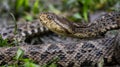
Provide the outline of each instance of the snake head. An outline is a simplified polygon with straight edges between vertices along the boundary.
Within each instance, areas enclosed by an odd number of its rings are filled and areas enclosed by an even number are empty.
[[[73,33],[72,24],[72,23],[63,17],[61,17],[53,13],[51,13],[47,12],[47,13],[44,12],[40,14],[39,18],[42,24],[49,29],[54,32],[58,34],[65,35],[72,34]]]

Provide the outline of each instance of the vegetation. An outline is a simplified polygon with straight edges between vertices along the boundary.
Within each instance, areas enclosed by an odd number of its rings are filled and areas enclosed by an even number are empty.
[[[8,43],[7,41],[9,40],[5,39],[6,40],[2,39],[2,36],[0,34],[0,47],[2,47],[9,44]]]
[[[30,21],[34,19],[35,18],[37,18],[38,13],[43,12],[41,11],[46,11],[53,12],[57,14],[60,14],[66,16],[70,19],[76,21],[80,21],[80,19],[87,21],[88,21],[89,18],[88,17],[89,13],[93,12],[97,10],[105,10],[105,9],[109,10],[112,8],[110,7],[116,4],[114,3],[119,3],[119,1],[115,0],[68,0],[70,1],[66,0],[60,0],[62,1],[56,0],[60,2],[56,3],[58,2],[50,2],[53,0],[36,0],[32,2],[32,0],[8,0],[8,8],[2,10],[1,12],[7,11],[8,13],[11,12],[12,12],[18,20],[19,17],[23,17],[25,19]],[[3,0],[3,2],[1,2],[1,4],[5,1]],[[14,3],[16,4],[13,4]]]

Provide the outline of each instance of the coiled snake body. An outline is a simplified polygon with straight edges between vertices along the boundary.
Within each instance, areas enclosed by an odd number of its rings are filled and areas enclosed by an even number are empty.
[[[17,38],[20,41],[24,40],[25,37],[34,35],[38,34],[43,33],[46,31],[50,31],[47,29],[49,29],[54,32],[61,35],[76,37],[81,38],[91,38],[96,37],[100,35],[102,35],[108,31],[109,30],[115,29],[119,29],[120,27],[120,12],[113,12],[104,14],[97,18],[96,19],[94,22],[82,24],[83,23],[75,23],[70,21],[63,17],[61,17],[53,13],[48,13],[48,12],[46,13],[41,13],[39,17],[40,21],[40,23],[37,19],[37,21],[33,21],[32,23],[24,23],[18,24],[17,35],[13,34],[15,26],[14,25],[4,28],[1,30],[0,29],[0,34],[1,34],[3,39],[4,39],[8,38],[6,39],[12,40],[13,38],[13,40]]]
[[[29,58],[33,60],[41,65],[48,63],[57,56],[60,59],[55,63],[57,63],[63,66],[64,67],[80,67],[82,63],[86,62],[86,61],[94,64],[97,63],[99,63],[104,58],[111,62],[113,57],[118,58],[114,60],[116,61],[120,64],[120,53],[119,47],[119,43],[117,43],[117,51],[113,51],[116,49],[116,44],[114,43],[116,39],[116,37],[114,36],[115,37],[109,36],[111,37],[106,37],[90,40],[82,40],[75,38],[78,40],[74,40],[74,38],[67,40],[69,39],[63,39],[63,43],[61,38],[61,41],[58,36],[57,38],[53,36],[54,38],[52,39],[56,38],[57,43],[50,43],[35,45],[28,45],[16,47],[12,47],[0,48],[0,65],[9,64],[15,64],[15,60],[12,58],[14,58],[16,54],[18,49],[20,48],[25,52],[24,57]],[[81,24],[73,23],[62,17],[60,17],[52,13],[41,13],[39,18],[41,22],[37,21],[34,23],[18,24],[18,35],[14,35],[13,33],[14,29],[14,26],[3,29],[0,32],[0,33],[4,39],[8,38],[9,39],[17,38],[20,40],[24,40],[23,38],[28,36],[29,35],[31,36],[49,31],[48,28],[52,31],[58,34],[81,38],[96,37],[103,34],[109,30],[114,29],[119,29],[120,27],[120,12],[112,12],[103,15],[98,18],[93,22],[91,23]],[[120,35],[117,39],[119,42]],[[43,25],[40,24],[42,23]],[[9,31],[8,29],[9,28]],[[7,32],[6,30],[7,29]],[[66,43],[67,42],[69,43]]]

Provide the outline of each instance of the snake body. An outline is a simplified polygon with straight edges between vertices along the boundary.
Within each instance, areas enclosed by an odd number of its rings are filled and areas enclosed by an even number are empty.
[[[15,40],[16,39],[20,41],[26,40],[24,39],[28,36],[32,36],[38,34],[45,33],[43,32],[50,31],[47,29],[49,29],[54,32],[61,35],[76,37],[81,38],[87,38],[96,37],[100,35],[102,35],[108,31],[109,30],[115,29],[119,29],[120,27],[120,12],[113,12],[104,14],[97,18],[96,19],[94,22],[83,24],[84,23],[78,23],[72,22],[65,18],[57,15],[56,14],[47,12],[48,13],[41,13],[39,17],[40,21],[40,22],[37,20],[30,23],[29,22],[25,23],[20,23],[18,24],[17,35],[13,34],[15,26],[13,25],[9,26],[5,28],[3,28],[0,30],[0,34],[1,34],[3,39]]]
[[[58,34],[69,36],[81,38],[96,37],[100,35],[102,35],[108,31],[109,30],[116,29],[120,28],[120,12],[112,12],[104,14],[97,18],[96,19],[96,20],[90,23],[85,23],[87,24],[78,23],[80,24],[72,22],[67,19],[63,17],[61,17],[53,13],[50,13],[46,12],[48,13],[42,12],[44,13],[41,13],[39,18],[42,24],[48,28],[52,31]]]
[[[33,60],[37,63],[41,65],[48,63],[57,56],[59,59],[56,63],[61,65],[64,67],[80,67],[82,63],[86,62],[87,61],[94,64],[98,63],[103,59],[107,59],[108,63],[110,59],[110,62],[112,61],[111,59],[115,59],[112,57],[116,57],[117,63],[120,63],[119,47],[117,47],[118,51],[114,51],[116,47],[116,44],[114,44],[116,37],[114,36],[115,37],[109,36],[111,37],[106,37],[90,40],[83,40],[83,41],[77,38],[76,42],[75,40],[74,42],[74,38],[68,40],[67,38],[66,40],[62,39],[60,40],[58,36],[56,39],[56,37],[52,36],[54,38],[49,37],[52,39],[56,40],[58,42],[54,43],[49,43],[37,45],[28,45],[16,47],[6,47],[0,48],[0,65],[10,64],[14,64],[16,61],[12,58],[14,58],[16,54],[18,49],[21,48],[25,53],[23,57],[29,58]],[[48,29],[58,34],[75,37],[84,38],[91,37],[95,37],[101,35],[109,30],[114,29],[119,29],[120,25],[120,12],[110,12],[112,13],[107,13],[97,18],[94,22],[90,23],[82,24],[83,23],[78,24],[70,21],[53,13],[41,13],[39,19],[40,19],[40,23],[39,21],[31,23],[22,24],[18,24],[17,35],[13,34],[14,30],[14,26],[11,26],[1,30],[0,33],[4,39],[8,38],[10,40],[16,38],[20,39],[21,40],[25,40],[22,38],[25,38],[30,35],[30,36],[42,33],[49,30]],[[117,39],[119,40],[120,35]],[[46,41],[49,39],[45,39]],[[64,42],[61,42],[62,41]],[[18,61],[17,62],[18,64]]]
[[[3,39],[7,39],[10,43],[16,40],[19,40],[17,41],[21,43],[24,42],[25,39],[30,36],[32,37],[33,36],[40,35],[46,32],[49,32],[48,28],[44,27],[39,21],[40,20],[35,20],[31,22],[18,22],[17,25],[17,30],[16,30],[15,29],[15,25],[13,24],[14,25],[10,25],[6,27],[0,29],[0,35],[1,35]],[[14,32],[16,31],[16,34]]]
[[[117,58],[116,60],[120,60],[120,58],[118,57],[120,57],[119,53],[117,53],[118,51],[115,52],[114,50],[116,46],[114,43],[116,37],[106,37],[108,38],[93,39],[95,40],[83,41],[79,42],[79,41],[76,43],[71,43],[75,41],[74,40],[70,40],[70,42],[69,42],[67,40],[63,40],[68,42],[69,43],[62,43],[59,42],[55,44],[50,43],[46,44],[32,45],[19,46],[18,48],[18,46],[14,47],[0,48],[0,65],[9,65],[17,63],[21,63],[22,65],[22,61],[16,61],[14,58],[16,55],[18,49],[22,49],[24,52],[23,58],[27,58],[31,59],[35,62],[40,65],[48,64],[52,62],[53,62],[59,65],[59,66],[56,66],[58,67],[60,66],[61,67],[83,67],[80,65],[82,65],[86,66],[87,62],[89,65],[93,64],[94,65],[101,62],[103,60],[105,60],[105,64],[113,62],[115,62],[113,57],[116,56],[113,54],[115,53],[119,54],[117,56],[116,54]],[[59,59],[55,61],[54,59],[55,59],[57,58]],[[106,65],[104,66],[108,66],[108,67],[110,66]],[[119,61],[117,62],[120,63]],[[90,67],[92,66],[88,66]]]

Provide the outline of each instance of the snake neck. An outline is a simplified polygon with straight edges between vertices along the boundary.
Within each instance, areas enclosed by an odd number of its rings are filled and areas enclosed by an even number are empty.
[[[96,37],[96,36],[105,34],[107,31],[115,29],[119,29],[120,27],[120,12],[110,12],[112,13],[107,13],[102,15],[97,18],[95,19],[97,20],[93,20],[95,21],[87,24],[85,24],[85,27],[83,24],[84,28],[82,28],[79,24],[78,26],[80,27],[74,27],[74,29],[73,29],[75,33],[74,36],[80,37],[84,38],[82,37]]]

